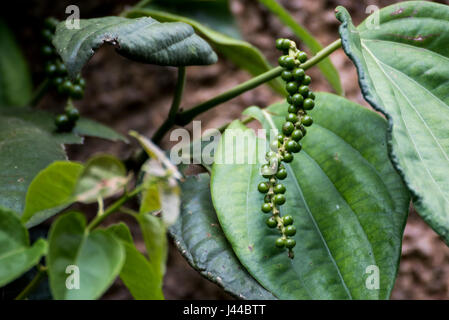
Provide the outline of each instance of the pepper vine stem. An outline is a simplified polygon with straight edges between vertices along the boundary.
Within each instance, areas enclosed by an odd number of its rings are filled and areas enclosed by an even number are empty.
[[[87,231],[89,232],[96,228],[98,226],[109,216],[113,213],[120,209],[126,202],[134,197],[142,191],[144,187],[143,185],[139,185],[139,186],[129,193],[127,193],[120,198],[112,204],[105,210],[103,214],[99,215],[98,215],[91,221],[87,227]]]
[[[47,271],[47,267],[42,265],[38,265],[37,268],[37,272],[35,276],[29,284],[19,293],[15,299],[16,300],[23,300],[27,298],[29,294],[36,290],[39,285],[44,278],[45,278]]]
[[[202,113],[207,111],[222,103],[230,100],[245,92],[255,88],[260,85],[277,77],[282,73],[283,69],[282,67],[276,67],[272,69],[243,83],[242,83],[231,89],[207,101],[195,106],[188,110],[182,112],[177,115],[175,124],[181,125],[185,125],[191,122],[194,118]],[[311,58],[300,66],[302,69],[306,70],[320,62],[336,50],[341,47],[341,39],[338,39],[324,48]]]
[[[177,114],[178,114],[180,104],[184,88],[186,76],[186,68],[183,66],[178,68],[178,76],[173,99],[171,107],[169,112],[168,117],[165,121],[152,137],[152,141],[158,144],[168,130],[172,128],[175,123]]]

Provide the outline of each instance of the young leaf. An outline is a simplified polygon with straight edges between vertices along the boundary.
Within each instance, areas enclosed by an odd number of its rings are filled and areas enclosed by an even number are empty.
[[[314,123],[303,140],[303,149],[290,164],[285,164],[289,176],[282,182],[286,187],[286,202],[281,208],[281,214],[293,215],[297,232],[296,236],[295,259],[289,259],[285,251],[275,247],[275,241],[279,234],[265,225],[266,216],[261,211],[263,196],[256,188],[263,179],[259,172],[266,150],[257,146],[258,141],[253,131],[236,121],[227,129],[216,153],[216,160],[222,153],[231,152],[234,145],[230,144],[229,136],[237,134],[245,135],[249,142],[236,144],[235,155],[250,160],[242,164],[224,163],[214,163],[211,184],[212,199],[222,228],[240,261],[263,286],[281,299],[385,299],[389,297],[396,276],[401,250],[401,240],[408,211],[409,199],[407,191],[398,175],[389,161],[385,142],[387,127],[386,121],[377,114],[338,96],[320,93],[316,96],[316,108],[311,113]],[[285,119],[287,103],[276,104],[256,115],[252,108],[252,116],[261,120],[265,129],[280,128]],[[366,284],[379,279],[379,288]],[[373,275],[373,270],[379,271],[380,279]]]
[[[29,72],[27,64],[13,36],[3,20],[0,19],[0,105],[9,106],[24,106],[31,100],[32,92],[32,85],[31,76]]]
[[[181,253],[186,258],[190,265],[196,269],[204,276],[221,287],[226,291],[240,299],[276,299],[273,295],[264,289],[245,269],[237,259],[220,226],[211,202],[209,185],[210,179],[208,174],[201,174],[197,176],[190,176],[181,184],[182,190],[182,209],[180,218],[169,230],[174,239],[176,245]]]
[[[359,27],[355,28],[347,11],[342,7],[337,7],[337,17],[342,23],[340,30],[344,50],[357,67],[361,89],[366,100],[376,109],[384,113],[389,120],[389,129],[388,142],[390,149],[390,156],[403,177],[412,194],[415,207],[424,220],[449,244],[449,132],[447,123],[449,122],[449,45],[449,34],[447,30],[449,22],[449,6],[422,1],[402,2],[385,8],[375,13],[362,23]]]
[[[125,224],[122,223],[108,227],[108,229],[115,234],[116,238],[120,240],[125,250],[126,255],[126,259],[121,271],[120,272],[120,277],[123,282],[136,300],[162,300],[164,299],[162,291],[162,277],[158,276],[155,270],[158,266],[153,265],[147,260],[143,254],[138,251],[133,242],[132,236],[128,228]]]
[[[75,162],[65,161],[56,161],[40,172],[32,181],[28,189],[25,204],[25,208],[21,220],[29,227],[36,225],[64,209],[74,201],[73,196],[73,192],[77,182],[84,168],[82,165]]]
[[[239,67],[246,70],[251,74],[255,76],[270,70],[272,67],[261,52],[257,48],[245,41],[241,40],[237,30],[232,26],[223,26],[223,19],[227,23],[233,20],[226,1],[193,1],[152,1],[146,7],[132,10],[126,14],[128,17],[133,18],[145,16],[150,16],[160,21],[169,22],[173,22],[177,21],[186,23],[192,26],[199,34],[210,42],[216,50],[233,62]],[[284,85],[278,78],[269,82],[271,87],[281,94],[285,93]],[[195,7],[198,9],[193,13],[191,9]],[[223,18],[224,14],[229,17]]]
[[[280,21],[290,28],[297,37],[304,42],[304,43],[314,55],[322,49],[322,47],[318,41],[308,32],[308,30],[295,21],[293,17],[275,0],[258,0],[264,5],[274,14],[280,19]],[[318,66],[323,74],[337,94],[341,95],[344,93],[341,84],[338,72],[332,63],[329,57],[318,64]]]
[[[74,191],[74,197],[76,201],[87,203],[95,202],[100,198],[107,198],[122,192],[129,181],[129,178],[125,167],[121,161],[114,157],[109,155],[98,155],[88,160],[83,171],[80,175]]]
[[[71,77],[75,77],[99,47],[105,43],[113,45],[118,53],[130,59],[145,63],[174,66],[201,65],[216,63],[217,56],[205,41],[195,34],[192,27],[184,23],[160,23],[152,18],[148,17],[133,19],[112,16],[92,19],[80,19],[80,29],[67,29],[65,22],[61,22],[57,28],[53,43],[65,64]]]
[[[53,223],[49,235],[49,248],[47,260],[50,288],[54,299],[76,300],[83,299],[87,300],[99,298],[112,283],[119,274],[125,260],[125,251],[120,241],[118,241],[112,232],[107,230],[95,230],[89,234],[86,230],[86,221],[84,216],[77,212],[71,212],[60,217]]]
[[[167,239],[166,234],[166,228],[164,223],[161,219],[156,217],[151,214],[140,214],[137,218],[142,232],[148,255],[150,263],[155,266],[155,269],[157,276],[162,278],[164,276],[166,267],[166,262],[168,251]]]
[[[46,254],[47,248],[47,244],[45,240],[41,239],[37,240],[31,247],[29,244],[29,239],[27,230],[21,223],[18,217],[14,212],[0,208],[0,287],[1,287],[14,280],[38,263],[42,256]]]

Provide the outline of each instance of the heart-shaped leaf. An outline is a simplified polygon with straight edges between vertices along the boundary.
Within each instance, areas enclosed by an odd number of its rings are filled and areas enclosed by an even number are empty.
[[[53,223],[49,235],[49,248],[47,260],[50,288],[54,299],[78,300],[83,299],[95,299],[101,296],[119,274],[125,259],[125,251],[123,247],[111,231],[103,230],[95,230],[90,233],[86,231],[86,221],[84,216],[77,212],[71,212],[60,217]]]
[[[57,27],[53,43],[65,64],[71,77],[75,77],[99,47],[105,43],[114,45],[118,53],[130,59],[145,63],[174,66],[202,65],[215,63],[217,59],[216,55],[207,43],[201,38],[195,34],[192,27],[184,23],[161,23],[149,17],[134,19],[113,16],[100,18],[79,20],[80,28],[68,29],[65,22],[61,22]]]
[[[197,176],[190,176],[181,184],[182,192],[182,206],[181,214],[177,222],[169,230],[174,239],[175,243],[182,255],[186,258],[190,265],[196,269],[205,277],[222,287],[226,291],[240,299],[276,299],[273,295],[264,289],[245,269],[236,257],[221,228],[211,201],[209,184],[210,179],[208,174],[201,174]]]
[[[31,100],[32,92],[32,87],[31,76],[29,72],[28,67],[19,47],[17,45],[13,36],[3,20],[0,20],[0,105],[11,106],[22,106],[27,104]]]
[[[40,258],[46,253],[47,248],[47,244],[45,240],[41,239],[37,240],[30,248],[28,233],[26,229],[21,223],[18,217],[14,212],[3,209],[0,208],[0,287],[1,287],[17,278],[39,262]]]
[[[449,116],[449,35],[447,31],[449,24],[449,6],[425,1],[399,3],[385,8],[375,13],[357,28],[355,28],[347,11],[340,6],[337,10],[337,17],[342,23],[340,30],[344,50],[357,67],[361,89],[366,100],[376,109],[385,114],[390,121],[389,143],[391,151],[390,156],[399,169],[412,193],[415,207],[426,222],[449,243],[449,132],[448,128]]]
[[[108,155],[97,155],[88,160],[83,171],[80,175],[73,192],[75,198],[74,200],[85,203],[90,203],[98,201],[99,198],[106,198],[117,194],[123,191],[130,178],[123,163],[115,157]]]
[[[211,188],[213,202],[221,225],[239,260],[264,287],[281,299],[384,299],[389,297],[396,276],[401,250],[401,241],[408,210],[409,200],[407,191],[388,159],[386,141],[387,122],[375,113],[336,95],[318,93],[316,100],[316,109],[311,112],[314,122],[303,141],[303,149],[286,168],[289,176],[283,182],[287,189],[286,194],[287,201],[281,208],[281,214],[293,215],[297,230],[294,260],[288,258],[286,251],[275,247],[274,242],[279,236],[278,231],[268,228],[265,223],[266,217],[261,211],[264,196],[258,192],[257,186],[263,179],[259,170],[266,150],[265,143],[260,144],[253,131],[248,129],[239,122],[235,122],[225,131],[215,156],[216,162],[213,166]],[[252,108],[252,116],[260,119],[265,129],[280,128],[285,119],[287,104],[283,102],[256,113]],[[226,158],[231,152],[241,163],[218,161]],[[247,140],[234,143],[232,138],[236,136]]]
[[[145,16],[149,16],[164,22],[173,22],[177,21],[186,23],[192,26],[199,34],[210,42],[215,49],[237,65],[239,67],[246,70],[253,75],[258,75],[271,69],[272,67],[261,52],[257,48],[245,41],[241,40],[240,32],[236,26],[234,19],[229,9],[229,4],[227,0],[202,1],[190,0],[156,0],[151,2],[143,8],[132,9],[126,15],[133,18]],[[278,79],[270,81],[270,85],[281,94],[285,93],[284,84]]]
[[[43,170],[34,178],[29,187],[27,193],[25,207],[21,220],[25,223],[28,228],[38,224],[62,210],[73,202],[73,192],[79,178],[84,169],[83,165],[75,162],[65,161],[56,161]]]
[[[125,224],[122,223],[115,225],[108,228],[121,242],[125,250],[126,256],[125,262],[120,272],[120,277],[123,282],[136,300],[163,300],[164,298],[162,291],[162,277],[158,276],[155,270],[160,266],[153,265],[148,261],[142,253],[138,251],[133,242],[132,236],[128,228]]]

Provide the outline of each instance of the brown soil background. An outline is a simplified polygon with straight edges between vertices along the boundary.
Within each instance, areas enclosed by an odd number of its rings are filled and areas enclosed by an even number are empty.
[[[130,128],[151,136],[167,115],[176,78],[176,69],[134,63],[115,54],[112,48],[103,47],[93,58],[83,72],[87,85],[85,98],[76,104],[83,116],[90,117],[110,126],[125,134]],[[443,242],[422,220],[411,208],[407,225],[405,230],[400,268],[392,299],[449,299],[449,249]],[[12,8],[1,10],[8,13],[6,17],[26,55],[36,83],[42,80],[43,60],[39,53],[40,42],[38,34],[42,19],[48,16],[64,18],[65,7],[71,3],[80,6],[82,19],[118,14],[126,7],[137,2],[112,0],[100,1],[52,1],[48,0],[30,1],[16,0]],[[338,38],[338,23],[334,15],[334,8],[338,5],[343,5],[349,10],[356,24],[366,18],[366,7],[373,4],[382,7],[397,1],[301,0],[282,0],[281,2],[301,24],[305,26],[325,45]],[[274,40],[279,37],[295,38],[289,29],[284,26],[255,0],[231,0],[231,8],[245,39],[260,49],[273,64],[279,55],[274,48]],[[221,57],[216,65],[204,67],[188,67],[187,80],[182,106],[187,108],[214,96],[250,78],[246,72],[239,70],[230,62]],[[190,267],[175,248],[171,245],[164,288],[166,299],[231,299],[222,289],[206,280]],[[221,125],[240,116],[241,111],[250,105],[267,106],[281,98],[266,86],[262,86],[238,97],[200,116],[203,130]],[[87,139],[84,146],[69,146],[70,159],[84,160],[94,153],[109,152],[125,159],[136,145],[115,144],[97,139]],[[330,57],[340,73],[342,83],[348,98],[368,107],[358,88],[355,67],[340,49]],[[118,280],[107,293],[104,299],[131,299],[130,294]],[[307,72],[313,77],[312,88],[316,91],[332,91],[316,67]],[[63,109],[63,102],[56,95],[48,94],[38,107],[56,111]],[[136,237],[138,248],[145,249],[133,220],[126,219]],[[88,207],[82,207],[86,212],[93,211]],[[163,144],[167,147],[169,143],[166,138]],[[449,4],[448,0],[438,2]]]

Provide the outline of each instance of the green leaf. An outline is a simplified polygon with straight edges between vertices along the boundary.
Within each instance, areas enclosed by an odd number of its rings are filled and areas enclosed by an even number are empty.
[[[85,118],[81,118],[77,121],[76,126],[73,130],[76,134],[83,136],[88,136],[93,137],[100,138],[116,142],[116,141],[120,141],[128,143],[128,139],[124,136],[113,129],[100,123],[90,119]]]
[[[49,250],[47,260],[50,288],[54,299],[76,300],[81,299],[94,299],[99,298],[112,283],[119,273],[125,260],[125,251],[123,247],[111,231],[103,230],[95,230],[91,233],[87,233],[85,217],[81,213],[71,212],[60,217],[53,223],[49,235]],[[79,289],[76,289],[76,279],[77,271],[79,271]],[[69,289],[67,284],[75,286],[75,288]]]
[[[31,227],[38,224],[43,221],[64,209],[74,201],[73,196],[73,192],[77,183],[78,179],[83,171],[84,166],[75,162],[65,161],[56,161],[43,170],[34,178],[29,187],[27,192],[24,212],[21,218],[22,222],[26,223],[27,227]]]
[[[118,53],[132,60],[151,64],[177,66],[212,64],[216,62],[217,56],[206,42],[195,34],[192,27],[184,23],[160,23],[152,18],[148,17],[133,19],[112,16],[92,19],[80,19],[80,29],[67,29],[65,22],[61,22],[57,27],[53,43],[65,64],[71,77],[75,77],[99,47],[105,43],[113,45]]]
[[[257,184],[264,180],[258,171],[264,160],[266,142],[257,138],[252,130],[248,129],[239,122],[233,122],[223,136],[217,151],[212,173],[211,188],[213,202],[221,225],[237,256],[250,273],[268,290],[281,299],[385,299],[389,297],[396,276],[401,250],[401,241],[408,210],[409,200],[407,191],[388,159],[386,142],[387,122],[377,114],[336,95],[317,93],[316,108],[311,113],[314,123],[303,140],[303,149],[286,168],[289,176],[283,182],[287,189],[286,195],[287,201],[281,208],[281,214],[293,215],[297,232],[296,236],[295,259],[289,259],[285,250],[276,249],[274,242],[280,236],[277,230],[269,229],[265,224],[266,216],[261,211],[263,196],[257,189]],[[280,128],[285,119],[287,104],[283,102],[256,113],[254,109],[250,111],[253,116],[260,119],[265,129]],[[365,281],[373,281],[371,266],[377,266],[380,274],[380,289],[368,289]],[[233,149],[243,164],[223,163],[224,154],[230,155]],[[247,142],[231,145],[234,135],[247,138]]]
[[[117,238],[121,241],[126,253],[126,259],[121,271],[120,272],[120,277],[123,282],[136,300],[162,300],[164,299],[162,291],[162,278],[156,274],[155,267],[159,267],[150,264],[143,254],[138,251],[133,242],[132,236],[128,228],[125,224],[121,223],[110,227],[107,229],[114,233]]]
[[[0,287],[1,287],[14,280],[34,266],[38,263],[42,256],[46,254],[47,248],[47,244],[45,240],[41,239],[37,240],[31,247],[29,244],[29,239],[27,230],[21,223],[18,217],[14,212],[0,208]]]
[[[201,174],[197,176],[190,176],[181,184],[182,190],[182,209],[180,218],[169,230],[179,250],[191,265],[204,276],[221,287],[230,294],[242,299],[276,299],[272,295],[256,282],[240,263],[224,235],[217,218],[211,200],[209,187],[210,179],[208,174]]]
[[[280,21],[290,28],[297,37],[304,42],[304,43],[314,55],[322,49],[321,45],[308,31],[308,30],[295,21],[293,17],[275,0],[259,0],[264,5],[274,14],[280,19]],[[338,72],[332,63],[329,57],[318,64],[318,66],[323,74],[337,94],[341,95],[345,94],[342,88]]]
[[[0,19],[0,105],[11,106],[24,106],[31,100],[32,92],[32,85],[31,78],[26,61],[12,34],[6,25],[4,21]]]
[[[235,30],[233,26],[223,26],[233,20],[228,8],[228,1],[186,1],[152,1],[147,7],[132,10],[127,13],[128,17],[133,18],[145,16],[150,16],[160,21],[169,22],[173,22],[177,21],[189,24],[219,52],[234,63],[240,68],[247,70],[251,75],[258,75],[271,69],[272,67],[261,52],[255,47],[249,43],[240,39]],[[280,79],[276,79],[268,83],[278,92],[284,94],[285,92],[284,85]],[[224,20],[223,15],[229,16]]]
[[[107,155],[97,155],[88,160],[83,171],[80,175],[74,191],[75,200],[80,202],[87,203],[95,202],[100,198],[107,198],[122,192],[129,181],[126,169],[123,163],[113,156]]]
[[[449,34],[447,30],[449,23],[449,6],[428,2],[403,2],[382,9],[378,14],[379,27],[375,28],[376,16],[369,18],[357,28],[353,26],[350,16],[344,8],[339,7],[337,17],[342,23],[340,30],[344,50],[357,67],[361,89],[366,100],[376,109],[384,113],[389,120],[389,137],[390,156],[403,177],[412,194],[415,207],[426,222],[449,244],[449,132],[447,123],[449,122],[449,89],[448,85],[449,63]]]
[[[155,270],[158,277],[163,277],[165,273],[167,256],[168,252],[168,247],[166,233],[166,228],[164,223],[161,219],[156,217],[151,214],[140,214],[137,218],[142,232],[150,263],[155,266]]]

